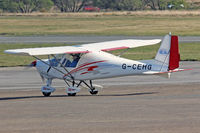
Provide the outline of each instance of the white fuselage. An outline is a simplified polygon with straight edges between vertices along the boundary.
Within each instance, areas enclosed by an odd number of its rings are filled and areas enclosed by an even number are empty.
[[[123,58],[104,52],[100,51],[96,52],[94,52],[88,53],[83,55],[79,61],[77,66],[75,68],[67,67],[66,66],[66,70],[62,67],[56,67],[56,69],[52,68],[51,67],[49,71],[49,66],[41,61],[37,61],[37,65],[36,66],[39,73],[47,78],[54,78],[63,79],[64,77],[68,79],[71,79],[71,75],[73,76],[75,80],[91,80],[104,78],[108,78],[122,76],[137,75],[148,74],[152,74],[155,72],[161,71],[161,67],[163,71],[164,70],[168,70],[168,66],[164,65],[161,63],[155,60],[146,60],[136,61]],[[44,60],[44,61],[48,63],[48,60]],[[61,72],[57,71],[60,70]]]

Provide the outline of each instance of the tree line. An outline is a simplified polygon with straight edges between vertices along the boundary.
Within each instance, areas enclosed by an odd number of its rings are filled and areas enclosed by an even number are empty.
[[[21,13],[42,12],[47,12],[51,9],[55,10],[59,10],[61,12],[77,12],[84,11],[85,7],[88,6],[93,7],[97,7],[105,11],[120,11],[125,10],[129,11],[144,10],[157,10],[176,9],[180,9],[184,8],[185,9],[189,7],[189,4],[184,0],[0,0],[0,10],[3,12],[12,12]]]

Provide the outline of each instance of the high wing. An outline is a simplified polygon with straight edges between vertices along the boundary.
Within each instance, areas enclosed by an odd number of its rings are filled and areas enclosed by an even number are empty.
[[[6,50],[4,51],[5,53],[23,55],[27,55],[31,56],[38,55],[45,55],[58,54],[69,53],[67,54],[78,53],[86,53],[94,51],[111,51],[119,49],[133,48],[143,46],[151,45],[159,43],[161,41],[160,39],[148,40],[131,40],[132,39],[128,40],[110,41],[107,42],[95,43],[79,45],[69,46],[52,47],[36,48],[17,49],[10,50]]]
[[[32,56],[37,55],[45,55],[58,54],[69,53],[67,54],[78,53],[88,53],[89,51],[84,49],[72,46],[62,46],[58,47],[50,47],[38,48],[34,48],[20,49],[6,50],[3,52],[10,54],[26,55]]]
[[[120,49],[133,48],[144,46],[146,46],[156,44],[162,41],[160,39],[146,40],[136,40],[130,39],[128,40],[122,40],[112,41],[97,43],[95,43],[80,45],[84,48],[89,50],[104,51],[111,51]]]

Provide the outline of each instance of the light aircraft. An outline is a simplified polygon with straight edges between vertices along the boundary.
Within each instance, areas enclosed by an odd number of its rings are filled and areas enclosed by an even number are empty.
[[[80,89],[83,85],[89,88],[89,92],[93,95],[97,94],[99,89],[103,87],[93,84],[91,80],[124,76],[137,75],[156,75],[165,76],[169,77],[172,72],[180,71],[179,66],[179,62],[180,58],[178,46],[178,36],[167,34],[163,39],[160,47],[154,59],[148,60],[141,60],[137,61],[123,58],[119,57],[107,52],[122,49],[127,49],[150,45],[157,44],[161,41],[160,39],[146,40],[121,40],[87,44],[70,46],[53,47],[35,48],[5,50],[4,53],[15,54],[20,55],[31,56],[37,59],[36,61],[32,62],[32,66],[35,66],[43,80],[46,80],[46,85],[41,87],[41,90],[44,96],[49,96],[56,90],[51,85],[53,79],[61,79],[65,81],[68,87],[66,87],[66,93],[70,96],[75,96],[82,89]],[[41,55],[48,55],[48,59],[40,59],[38,56]]]

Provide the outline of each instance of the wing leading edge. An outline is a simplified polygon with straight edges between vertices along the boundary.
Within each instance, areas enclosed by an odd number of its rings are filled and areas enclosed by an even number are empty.
[[[146,40],[136,40],[128,39],[130,40],[125,40],[111,41],[98,43],[94,43],[81,45],[83,48],[91,50],[104,51],[111,51],[120,49],[133,48],[144,46],[146,46],[156,44],[162,41],[160,39]]]
[[[6,50],[3,52],[10,54],[26,55],[32,56],[37,55],[46,55],[57,54],[70,53],[68,54],[77,53],[88,53],[89,51],[84,49],[71,46],[63,46],[59,47],[50,47],[38,48],[34,48],[20,49]]]
[[[43,55],[60,54],[67,53],[71,54],[76,53],[88,53],[94,51],[111,51],[120,49],[133,48],[139,47],[142,46],[146,46],[156,44],[160,42],[162,40],[158,39],[153,39],[155,40],[126,40],[112,41],[97,43],[85,44],[81,45],[67,46],[53,47],[35,48],[20,49],[6,50],[4,52],[9,54],[26,55],[32,56],[37,55]]]

